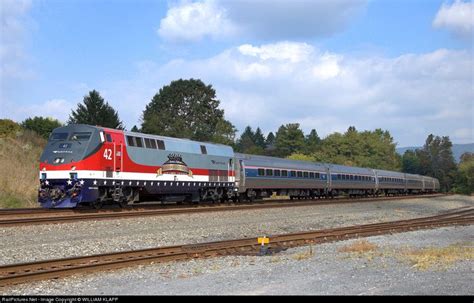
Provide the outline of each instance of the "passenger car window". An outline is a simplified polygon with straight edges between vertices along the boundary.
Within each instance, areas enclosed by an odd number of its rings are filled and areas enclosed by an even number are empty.
[[[265,170],[263,169],[258,169],[258,176],[264,176],[265,172]]]
[[[127,136],[126,139],[127,137],[127,142],[129,146],[135,146],[133,137],[131,136]]]
[[[286,170],[282,170],[281,173],[283,174],[280,174],[284,177],[287,177],[288,175],[288,171]]]
[[[266,175],[269,176],[273,176],[273,170],[271,169],[266,169]]]
[[[274,176],[280,176],[281,174],[280,170],[274,170]]]
[[[157,143],[158,149],[163,150],[165,150],[165,144],[163,140],[157,140]]]
[[[143,147],[143,143],[142,138],[138,137],[135,137],[136,142],[136,146],[139,147]]]

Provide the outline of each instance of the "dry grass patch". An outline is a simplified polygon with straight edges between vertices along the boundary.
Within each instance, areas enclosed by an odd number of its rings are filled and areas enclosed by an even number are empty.
[[[292,257],[295,260],[299,261],[311,258],[314,254],[312,246],[310,245],[308,250],[301,252],[293,254]]]
[[[404,250],[398,254],[398,259],[404,262],[411,263],[412,267],[420,270],[437,269],[445,269],[459,261],[466,260],[474,260],[474,247],[457,243],[446,247],[431,247],[420,249],[408,249]]]
[[[366,240],[359,240],[357,241],[339,248],[338,252],[349,253],[355,253],[360,254],[370,252],[372,252],[378,249],[378,246]]]

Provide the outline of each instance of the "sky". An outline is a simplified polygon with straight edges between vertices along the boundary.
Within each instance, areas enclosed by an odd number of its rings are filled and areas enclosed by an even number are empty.
[[[449,136],[453,143],[474,143],[474,32],[474,5],[472,1],[404,0],[234,0],[168,1],[132,0],[0,0],[1,25],[0,46],[0,117],[20,121],[33,116],[51,117],[66,122],[71,112],[90,90],[95,89],[117,110],[127,129],[139,124],[143,110],[160,88],[177,79],[198,78],[215,89],[226,119],[232,122],[240,132],[248,125],[261,128],[265,134],[286,123],[299,123],[306,135],[313,127],[322,138],[334,132],[345,132],[350,125],[359,130],[388,129],[399,147],[423,145],[428,134]]]

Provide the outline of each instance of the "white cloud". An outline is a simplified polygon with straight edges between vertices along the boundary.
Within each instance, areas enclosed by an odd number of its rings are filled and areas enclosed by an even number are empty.
[[[66,122],[72,109],[76,105],[63,99],[52,99],[39,104],[23,105],[15,103],[5,102],[2,105],[0,116],[8,117],[10,119],[20,122],[28,118],[35,116],[50,117],[58,120],[62,122]]]
[[[163,39],[174,41],[198,41],[208,36],[214,38],[225,36],[232,34],[235,30],[233,25],[227,18],[225,9],[216,5],[215,1],[206,1],[202,2],[183,2],[175,6],[170,7],[165,18],[161,20],[158,33]]]
[[[161,20],[158,34],[164,39],[174,41],[197,41],[206,37],[219,38],[239,36],[260,38],[265,40],[288,39],[329,36],[344,29],[347,25],[366,6],[366,0],[340,0],[324,1],[302,0],[297,1],[271,0],[248,0],[234,1],[212,0],[204,0],[193,2],[185,1],[170,7],[165,18]]]
[[[289,61],[292,63],[296,63],[307,59],[311,55],[313,48],[309,45],[305,43],[301,43],[279,42],[279,43],[264,45],[260,47],[249,45],[251,44],[245,44],[238,47],[239,52],[244,55],[249,56],[257,57],[264,61],[272,59],[283,61]]]
[[[265,132],[274,131],[283,123],[299,122],[307,133],[314,126],[320,135],[324,136],[336,130],[341,131],[352,125],[359,129],[387,128],[402,146],[421,144],[429,133],[452,136],[457,140],[468,140],[459,129],[471,128],[472,122],[474,92],[472,85],[473,58],[469,52],[442,49],[423,54],[407,54],[396,57],[355,57],[319,50],[309,45],[299,43],[285,42],[284,49],[280,43],[259,45],[243,45],[226,50],[211,58],[196,60],[174,60],[160,67],[152,62],[143,62],[132,79],[122,81],[107,90],[113,93],[106,100],[125,100],[116,106],[129,127],[135,124],[145,106],[159,89],[174,79],[199,78],[215,88],[227,118],[241,130],[248,124],[254,127],[260,126]],[[278,53],[279,49],[296,50]]]
[[[469,1],[468,2],[464,2],[457,0],[453,4],[448,4],[444,3],[439,10],[433,22],[433,26],[436,28],[445,28],[454,33],[458,37],[463,39],[467,39],[472,41],[473,37],[474,19],[474,3]]]

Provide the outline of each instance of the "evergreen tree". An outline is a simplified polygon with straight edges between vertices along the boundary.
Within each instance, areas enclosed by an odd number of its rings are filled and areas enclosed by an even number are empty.
[[[85,124],[94,125],[111,128],[118,129],[124,129],[123,123],[120,120],[117,112],[106,102],[104,100],[96,90],[92,90],[94,91],[90,91],[88,95],[84,96],[83,104],[79,103],[76,111],[72,110],[72,112],[69,117],[68,124]]]
[[[131,130],[131,132],[140,132],[140,131],[136,125],[134,125]]]
[[[264,149],[260,146],[257,145],[255,141],[256,137],[256,133],[254,132],[250,126],[247,126],[244,131],[240,137],[237,141],[237,146],[236,150],[243,153],[253,154],[257,154],[260,155],[264,153]]]
[[[144,110],[142,120],[141,131],[145,133],[156,134],[167,136],[193,139],[200,141],[211,141],[226,142],[235,136],[236,129],[230,122],[224,119],[224,111],[219,108],[220,101],[216,99],[216,93],[211,85],[206,85],[200,80],[193,79],[187,80],[179,79],[161,88]]]
[[[309,154],[308,155],[316,151],[319,146],[321,142],[321,140],[317,133],[315,129],[312,129],[309,134],[305,137],[305,154]]]
[[[303,151],[304,143],[305,139],[303,131],[299,127],[299,123],[289,123],[291,124],[281,125],[276,134],[275,141],[275,148],[276,146],[275,155],[282,157],[286,157],[294,153]]]
[[[274,136],[273,132],[270,132],[267,136],[266,140],[265,141],[266,148],[268,148],[273,147],[273,146],[275,142],[275,134]]]
[[[263,149],[265,148],[265,137],[264,137],[262,132],[260,128],[258,126],[254,134],[254,140],[255,145]]]

